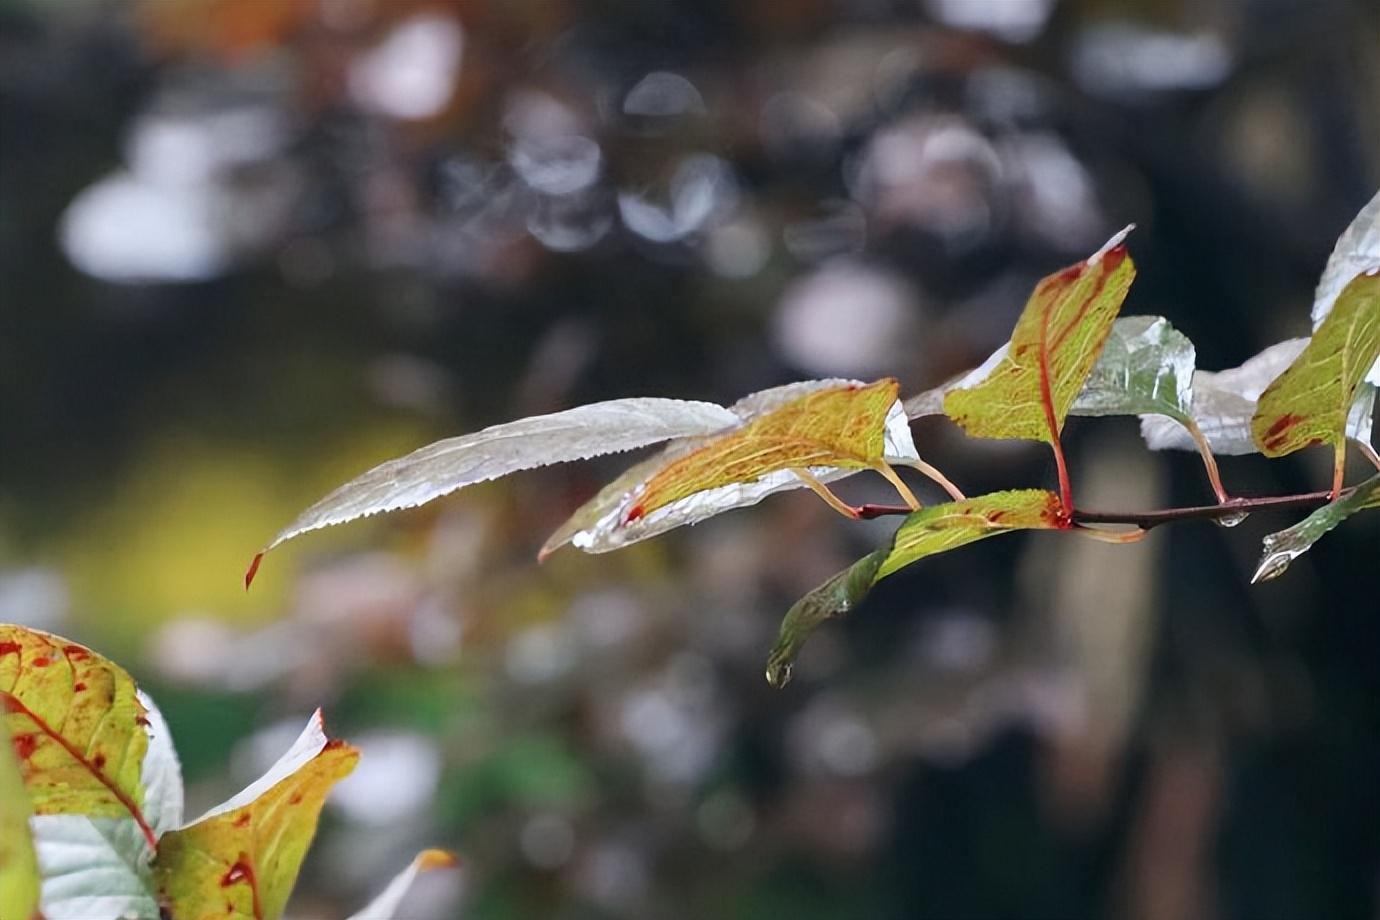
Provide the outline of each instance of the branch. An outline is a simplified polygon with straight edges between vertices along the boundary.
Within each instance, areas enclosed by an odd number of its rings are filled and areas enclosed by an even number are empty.
[[[1333,499],[1330,489],[1311,493],[1253,498],[1233,498],[1220,504],[1174,508],[1146,511],[1099,511],[1076,509],[1073,514],[1073,524],[1128,524],[1147,530],[1157,525],[1195,519],[1216,520],[1260,510],[1320,507]],[[904,506],[866,504],[858,509],[860,519],[871,519],[884,516],[910,513],[910,509]],[[1355,488],[1341,491],[1339,498],[1351,493]]]

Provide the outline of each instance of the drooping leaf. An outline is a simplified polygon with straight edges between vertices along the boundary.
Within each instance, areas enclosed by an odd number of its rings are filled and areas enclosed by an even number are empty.
[[[1314,444],[1332,445],[1337,454],[1334,492],[1340,488],[1347,422],[1356,392],[1367,370],[1380,356],[1380,268],[1371,273],[1359,275],[1343,289],[1332,308],[1297,359],[1261,393],[1251,424],[1252,436],[1264,455],[1275,458]]]
[[[788,468],[766,469],[752,478],[709,487],[674,500],[648,513],[632,514],[654,480],[683,461],[707,451],[742,450],[742,440],[723,446],[722,441],[755,431],[750,437],[766,440],[783,420],[772,421],[772,415],[785,412],[784,421],[808,417],[811,407],[801,401],[832,396],[849,410],[866,409],[869,443],[863,446],[872,458],[879,439],[881,461],[907,465],[919,460],[901,404],[895,398],[894,384],[884,381],[869,387],[853,380],[822,380],[791,384],[751,394],[729,408],[743,424],[726,435],[675,441],[657,455],[633,466],[580,508],[548,540],[540,552],[543,558],[568,542],[587,552],[606,552],[733,509],[751,505],[776,492],[803,487],[803,481]],[[860,466],[807,464],[810,472],[823,483],[856,473]],[[881,397],[889,389],[892,399],[881,413]],[[808,445],[811,452],[820,450],[819,445]],[[769,422],[765,429],[754,426]],[[860,393],[867,399],[857,403]]]
[[[1315,330],[1323,323],[1341,292],[1357,275],[1380,267],[1380,191],[1364,206],[1339,238],[1327,262],[1316,289],[1312,313],[1313,326]],[[1366,376],[1367,383],[1380,386],[1380,361],[1376,361]]]
[[[41,631],[0,623],[0,700],[25,784],[37,815],[69,814],[133,819],[151,847],[156,837],[142,810],[144,794],[141,771],[149,741],[147,712],[128,673],[87,648]]]
[[[636,398],[607,401],[493,426],[476,433],[442,440],[380,465],[343,485],[310,507],[274,537],[263,553],[303,533],[378,513],[418,506],[467,486],[526,469],[624,451],[675,438],[708,434],[738,424],[738,418],[725,408],[709,403],[653,398]],[[261,552],[245,578],[252,580]]]
[[[176,920],[276,920],[281,916],[314,833],[324,800],[332,786],[355,768],[359,751],[341,742],[327,740],[319,709],[292,747],[263,776],[241,792],[188,826],[169,832],[161,840],[154,868],[160,898]]]
[[[1040,280],[1017,323],[1007,353],[984,379],[969,387],[951,390],[944,398],[944,411],[971,435],[990,438],[1018,438],[1056,444],[1064,421],[1100,354],[1136,271],[1123,243],[1129,226],[1090,258]]]
[[[19,771],[8,732],[0,724],[0,917],[27,920],[36,915],[40,883],[36,857],[28,822],[32,813],[32,808]]]
[[[1380,474],[1376,474],[1340,498],[1317,509],[1294,526],[1267,536],[1263,542],[1263,555],[1252,578],[1253,583],[1278,577],[1288,568],[1292,561],[1307,551],[1323,536],[1348,517],[1362,509],[1380,507]]]
[[[351,916],[348,920],[402,920],[397,912],[405,896],[420,873],[436,869],[451,868],[457,865],[456,857],[444,850],[429,849],[419,853],[409,865],[391,881],[381,893],[363,909]]]
[[[857,605],[877,582],[911,563],[997,534],[1030,529],[1058,529],[1062,527],[1059,496],[1044,490],[1015,490],[986,494],[962,501],[931,506],[907,516],[889,544],[869,554],[798,600],[784,617],[776,644],[769,656],[766,677],[773,686],[780,687],[789,681],[793,663],[804,641],[822,621],[843,614]]]
[[[97,916],[121,917],[130,920],[158,920],[159,913],[151,867],[153,856],[148,840],[131,817],[92,817],[74,814],[37,815],[31,822],[43,877],[42,906],[46,920],[82,920]],[[144,790],[143,813],[155,833],[161,835],[182,823],[183,791],[180,767],[165,721],[154,702],[140,691],[139,700],[145,706],[149,744],[143,760],[140,780]]]

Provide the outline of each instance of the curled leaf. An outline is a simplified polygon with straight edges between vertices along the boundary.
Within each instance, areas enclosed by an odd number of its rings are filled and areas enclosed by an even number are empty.
[[[245,580],[251,581],[263,553],[303,533],[378,513],[418,506],[467,486],[526,469],[624,451],[675,438],[706,434],[739,424],[738,417],[725,408],[710,403],[654,398],[634,398],[608,401],[492,426],[476,433],[439,441],[376,467],[341,486],[306,510],[273,538],[252,564]]]
[[[769,495],[805,485],[789,466],[799,464],[824,483],[885,463],[910,464],[919,460],[893,381],[884,381],[868,386],[852,380],[822,380],[792,384],[752,394],[729,408],[743,425],[723,435],[674,442],[657,455],[633,466],[580,508],[547,541],[540,553],[543,558],[568,542],[589,553],[606,552],[733,509],[752,505]],[[656,481],[680,494],[696,469],[712,473],[708,480],[695,474],[694,482],[702,488],[661,503],[652,487]],[[730,458],[736,454],[741,457],[728,481],[713,474],[702,458]],[[823,423],[845,422],[850,428],[811,439],[811,428]],[[761,456],[751,457],[750,444],[762,448]],[[659,504],[648,511],[648,494]]]
[[[784,617],[776,643],[768,658],[767,681],[777,688],[788,683],[794,661],[807,636],[823,621],[853,609],[877,582],[913,562],[995,535],[1023,529],[1058,529],[1063,526],[1058,495],[1044,490],[1010,490],[929,507],[908,515],[888,545],[869,554],[797,601]]]
[[[319,709],[292,747],[259,780],[191,824],[163,836],[154,868],[160,899],[178,920],[216,917],[231,920],[276,920],[281,916],[314,833],[324,800],[333,785],[354,769],[359,751],[341,742],[326,739]]]
[[[455,856],[443,850],[430,849],[420,852],[407,867],[393,879],[385,889],[363,909],[351,916],[348,920],[401,920],[397,912],[405,896],[420,873],[437,869],[453,868],[458,864]]]
[[[1282,574],[1296,558],[1309,550],[1323,536],[1348,517],[1360,510],[1380,506],[1380,474],[1376,474],[1338,499],[1317,509],[1294,526],[1267,536],[1263,542],[1263,555],[1252,578],[1252,583],[1272,579]]]

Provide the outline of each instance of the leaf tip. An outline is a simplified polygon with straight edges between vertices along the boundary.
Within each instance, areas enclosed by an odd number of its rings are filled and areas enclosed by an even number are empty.
[[[1124,243],[1129,234],[1136,229],[1136,224],[1130,223],[1112,237],[1097,251],[1087,259],[1087,264],[1094,266],[1099,264],[1104,256],[1118,249],[1124,248]]]
[[[790,682],[792,675],[792,665],[790,661],[779,660],[774,656],[766,668],[765,676],[769,685],[775,689],[782,689]]]
[[[425,871],[439,869],[456,868],[459,864],[459,859],[455,854],[441,849],[427,849],[417,855],[417,865],[420,870]]]
[[[254,556],[245,573],[244,579],[245,591],[249,590],[263,560],[265,553],[261,551]]]

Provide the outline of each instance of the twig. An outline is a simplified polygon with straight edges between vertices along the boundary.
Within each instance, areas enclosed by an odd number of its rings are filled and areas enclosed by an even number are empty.
[[[1194,519],[1217,520],[1255,511],[1296,508],[1312,508],[1324,505],[1333,498],[1329,490],[1301,494],[1252,498],[1233,498],[1220,504],[1163,509],[1147,511],[1103,511],[1076,509],[1073,514],[1073,524],[1128,524],[1147,530],[1161,524]],[[865,504],[858,508],[860,519],[871,519],[884,516],[910,514],[910,509],[904,506]],[[1338,498],[1348,495],[1354,489],[1343,489]]]

